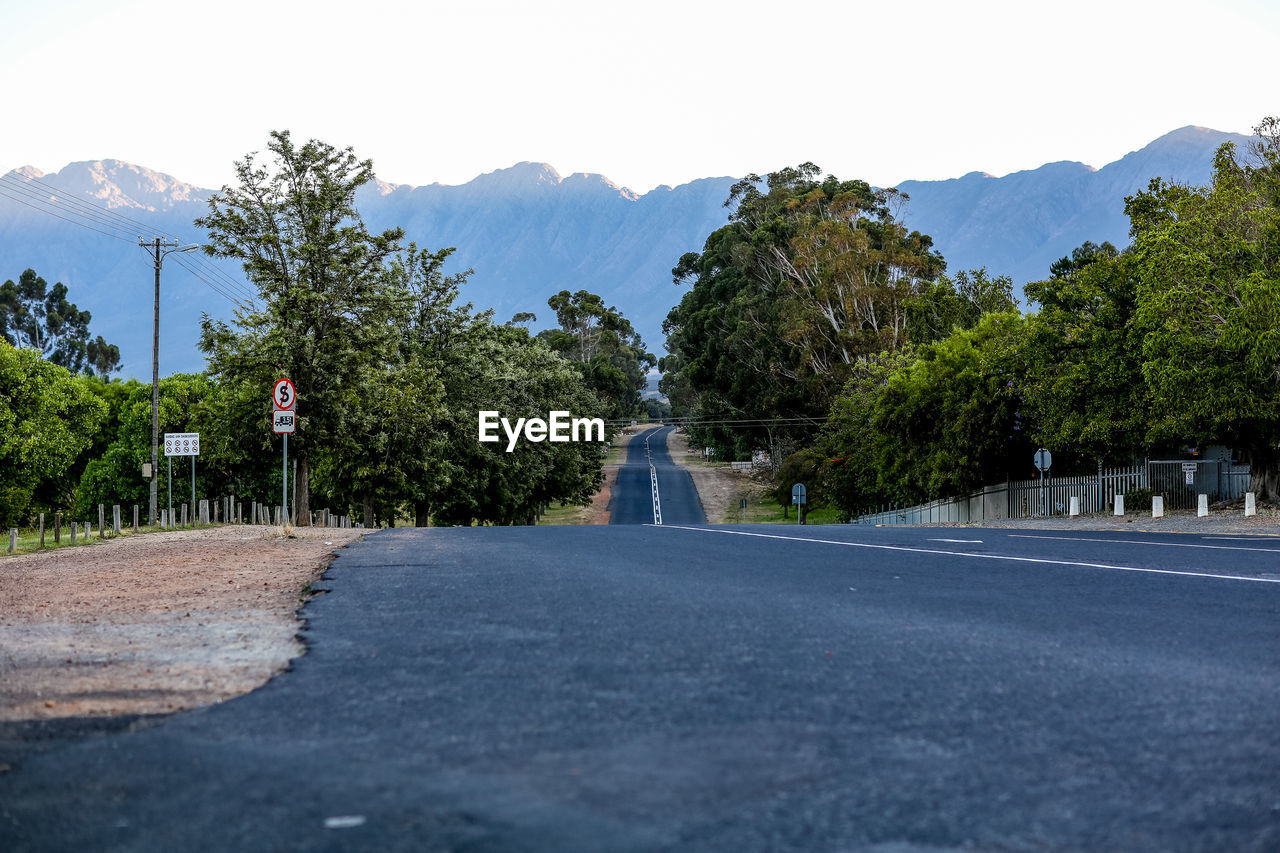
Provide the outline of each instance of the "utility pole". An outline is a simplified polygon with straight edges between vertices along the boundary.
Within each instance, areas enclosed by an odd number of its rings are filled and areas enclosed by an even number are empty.
[[[159,374],[158,359],[159,337],[160,287],[160,276],[163,259],[168,254],[175,252],[185,252],[197,249],[198,245],[180,247],[177,240],[170,241],[157,237],[149,243],[139,236],[139,246],[145,250],[153,257],[154,265],[153,365],[152,386],[152,413],[151,478],[149,486],[149,502],[148,525],[156,524],[158,497],[158,384]]]

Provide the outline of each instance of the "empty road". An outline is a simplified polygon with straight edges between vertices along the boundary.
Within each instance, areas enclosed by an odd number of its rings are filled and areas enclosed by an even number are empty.
[[[674,427],[667,426],[636,434],[629,443],[626,461],[620,468],[609,506],[611,524],[704,524],[706,517],[690,474],[672,460],[666,443]]]
[[[1280,838],[1280,540],[1243,537],[1039,533],[981,529],[711,528],[667,524],[660,527],[405,529],[380,532],[345,550],[328,572],[328,592],[306,605],[308,653],[286,674],[248,696],[130,731],[74,735],[49,727],[43,741],[8,725],[0,750],[0,845],[2,850],[876,850],[1277,850]]]

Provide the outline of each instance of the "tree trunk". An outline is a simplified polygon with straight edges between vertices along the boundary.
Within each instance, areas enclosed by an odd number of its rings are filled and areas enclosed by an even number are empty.
[[[430,506],[428,501],[424,500],[417,500],[414,505],[415,513],[415,527],[430,527]]]
[[[296,526],[311,527],[311,514],[309,502],[309,462],[305,453],[301,453],[296,456],[297,465],[295,478],[296,498],[295,504]]]
[[[366,496],[363,501],[363,524],[365,528],[370,529],[374,528],[374,510],[372,496]]]
[[[1262,443],[1244,448],[1241,454],[1250,466],[1250,491],[1254,492],[1258,500],[1275,500],[1280,497],[1280,456],[1274,448]]]

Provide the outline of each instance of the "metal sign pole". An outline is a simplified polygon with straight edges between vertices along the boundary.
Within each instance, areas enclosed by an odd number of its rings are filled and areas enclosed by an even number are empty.
[[[283,433],[283,440],[282,479],[282,527],[288,525],[289,520],[288,487],[287,451],[288,443],[288,433]]]
[[[191,516],[194,525],[196,502],[195,477],[195,456],[192,454],[191,459]]]
[[[167,482],[168,496],[168,517],[172,526],[173,512],[172,487],[172,456],[168,456],[168,478]]]

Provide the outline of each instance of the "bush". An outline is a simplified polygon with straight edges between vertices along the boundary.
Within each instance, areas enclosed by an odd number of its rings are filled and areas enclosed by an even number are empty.
[[[1150,510],[1152,506],[1152,499],[1153,495],[1151,489],[1132,489],[1124,495],[1126,512],[1132,510]]]

